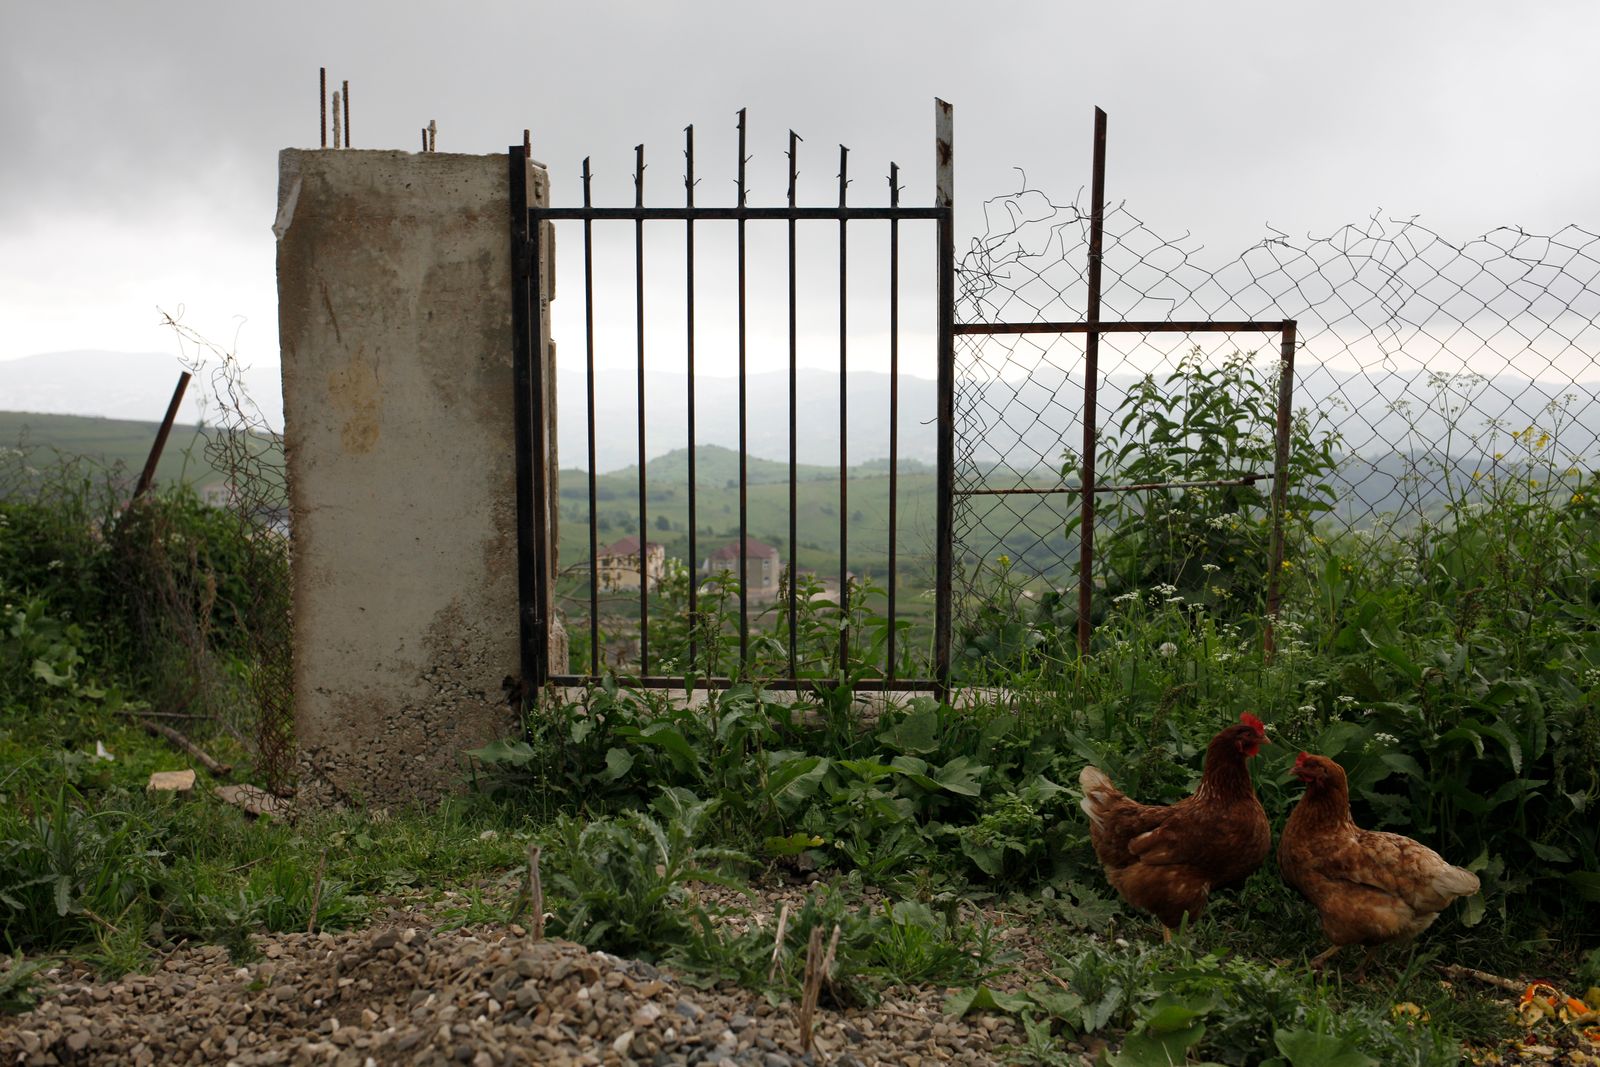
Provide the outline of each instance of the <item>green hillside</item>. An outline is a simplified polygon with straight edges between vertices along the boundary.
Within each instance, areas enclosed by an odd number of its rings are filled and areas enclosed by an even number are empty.
[[[159,423],[80,416],[11,412],[0,412],[0,447],[20,447],[36,457],[39,450],[84,458],[96,466],[118,471],[117,477],[131,487],[143,468],[159,428]],[[155,473],[158,483],[173,484],[181,481],[199,487],[226,480],[205,457],[205,443],[198,425],[174,425]],[[0,481],[0,493],[6,490]]]
[[[849,570],[884,584],[888,573],[889,477],[885,460],[875,460],[852,468],[845,484]],[[795,505],[798,568],[836,577],[840,567],[840,486],[837,468],[801,465],[796,468]],[[966,529],[980,531],[979,539],[966,538],[965,550],[979,556],[999,551],[998,538],[1010,532],[1014,553],[1036,554],[1041,565],[1052,566],[1069,554],[1056,510],[1068,506],[1068,498],[1026,498],[1028,508],[1037,506],[1029,525],[1032,532],[1019,540],[1016,517],[1005,512],[1018,498],[986,497],[970,501]],[[904,593],[931,588],[936,525],[936,483],[934,471],[922,463],[903,463],[899,479],[898,546],[899,586]],[[737,539],[739,526],[738,457],[734,450],[704,445],[696,451],[696,555],[701,558]],[[689,561],[687,451],[679,450],[648,462],[645,506],[649,540],[662,543],[668,557]],[[789,555],[788,464],[752,458],[748,462],[746,502],[749,534]],[[599,548],[639,532],[638,468],[598,475],[595,493]],[[560,562],[564,568],[589,558],[588,472],[569,468],[560,472]],[[1003,472],[1004,484],[1015,484],[1015,473]]]

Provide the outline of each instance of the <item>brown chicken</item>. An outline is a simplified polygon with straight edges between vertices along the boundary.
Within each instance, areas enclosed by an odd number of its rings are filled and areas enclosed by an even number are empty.
[[[1238,886],[1260,866],[1271,847],[1269,820],[1255,793],[1246,763],[1268,740],[1261,720],[1246,712],[1239,723],[1220,731],[1208,745],[1200,784],[1194,794],[1171,806],[1146,806],[1126,797],[1098,767],[1086,766],[1079,777],[1083,793],[1082,808],[1089,817],[1091,840],[1111,884],[1127,903],[1157,916],[1168,940],[1186,914],[1191,922],[1201,915],[1213,888]]]
[[[1319,910],[1323,929],[1333,946],[1310,961],[1318,969],[1345,944],[1361,944],[1369,948],[1354,977],[1359,980],[1380,945],[1413,937],[1431,924],[1453,900],[1477,893],[1481,883],[1474,873],[1446,862],[1439,854],[1416,841],[1398,834],[1362,830],[1352,821],[1346,775],[1337,763],[1326,757],[1301,752],[1292,772],[1306,784],[1306,790],[1279,837],[1278,861],[1283,878]]]

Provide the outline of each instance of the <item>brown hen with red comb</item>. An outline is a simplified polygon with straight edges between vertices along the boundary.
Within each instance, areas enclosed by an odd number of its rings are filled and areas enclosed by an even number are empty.
[[[1090,819],[1090,839],[1112,885],[1131,906],[1152,913],[1163,923],[1165,937],[1187,916],[1192,922],[1202,914],[1212,889],[1236,887],[1261,865],[1272,845],[1267,816],[1254,791],[1246,763],[1269,741],[1259,718],[1246,712],[1239,722],[1219,732],[1208,745],[1200,784],[1194,794],[1171,806],[1142,805],[1120,792],[1100,769],[1088,765],[1080,775],[1083,809]]]

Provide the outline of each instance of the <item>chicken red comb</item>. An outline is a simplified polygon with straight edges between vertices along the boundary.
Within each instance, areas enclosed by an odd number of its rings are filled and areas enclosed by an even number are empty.
[[[1261,720],[1249,712],[1241,713],[1240,722],[1251,727],[1260,734],[1265,735],[1265,727]]]
[[[1297,756],[1295,765],[1297,768],[1302,767],[1310,763],[1312,759],[1309,753],[1302,751]]]

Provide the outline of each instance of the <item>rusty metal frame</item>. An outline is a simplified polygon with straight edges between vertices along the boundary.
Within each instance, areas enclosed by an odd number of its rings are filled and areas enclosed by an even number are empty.
[[[1275,624],[1280,605],[1280,577],[1283,566],[1296,328],[1295,320],[1101,321],[1100,316],[1104,227],[1107,114],[1097,106],[1094,113],[1093,151],[1086,318],[1082,321],[953,324],[955,336],[1050,334],[1085,334],[1083,425],[1080,485],[951,491],[951,496],[1079,494],[1081,498],[1079,530],[1078,640],[1080,655],[1088,655],[1092,630],[1094,527],[1097,494],[1253,484],[1264,477],[1272,480],[1267,607],[1262,647],[1269,658],[1275,653]],[[1097,482],[1099,337],[1108,333],[1228,333],[1255,331],[1280,334],[1280,371],[1276,413],[1274,469],[1270,474],[1254,473],[1227,480],[1102,485]]]

